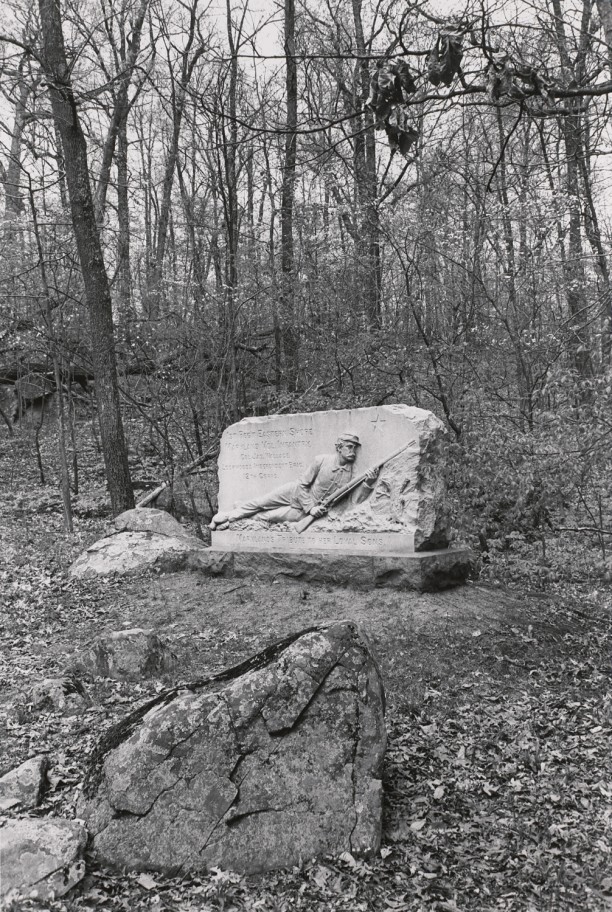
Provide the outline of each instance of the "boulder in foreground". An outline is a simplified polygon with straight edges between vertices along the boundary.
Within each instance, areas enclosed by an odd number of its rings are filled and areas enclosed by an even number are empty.
[[[85,871],[85,863],[82,857],[87,838],[86,830],[80,823],[57,818],[25,819],[10,822],[0,830],[0,840],[2,844],[2,875],[0,879],[0,895],[6,896],[14,891],[23,895],[43,901],[63,895],[83,878]]]
[[[307,630],[277,643],[237,667],[190,686],[166,691],[106,734],[92,758],[80,811],[93,837],[93,849],[103,863],[133,869],[200,871],[216,866],[241,872],[254,872],[290,867],[319,854],[374,853],[380,847],[382,794],[381,769],[386,741],[383,713],[383,688],[378,668],[359,629],[350,622]]]

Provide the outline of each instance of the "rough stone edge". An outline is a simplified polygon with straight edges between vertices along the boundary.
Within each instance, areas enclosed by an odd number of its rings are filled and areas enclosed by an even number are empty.
[[[48,825],[67,830],[77,841],[73,857],[67,859],[65,863],[50,871],[37,881],[30,883],[25,883],[20,887],[14,887],[7,891],[3,890],[0,882],[0,910],[4,908],[4,904],[20,898],[34,898],[39,903],[64,896],[83,879],[86,873],[86,863],[83,856],[89,839],[89,834],[85,823],[79,819],[68,819],[56,817],[39,818],[35,817],[26,817],[13,820],[9,820],[6,827],[6,832],[14,825],[21,823],[28,823],[37,824],[43,829]],[[54,878],[63,878],[65,888],[57,888]],[[72,883],[67,883],[72,872],[78,875]]]
[[[447,549],[399,555],[368,553],[351,554],[329,551],[310,552],[302,555],[291,552],[247,551],[223,551],[209,548],[189,557],[188,568],[210,576],[220,576],[226,578],[251,578],[257,580],[281,579],[285,581],[329,583],[361,589],[385,587],[417,591],[436,591],[463,585],[470,574],[476,560],[474,552],[466,546],[455,546]]]
[[[103,765],[107,755],[127,739],[139,727],[147,713],[156,707],[170,702],[182,691],[188,690],[193,693],[200,693],[206,689],[220,687],[244,674],[257,670],[274,661],[297,640],[304,635],[318,631],[325,631],[343,624],[349,625],[366,644],[371,655],[384,691],[384,683],[377,661],[371,652],[371,647],[361,628],[354,621],[344,620],[331,623],[316,624],[293,633],[268,645],[262,650],[236,665],[227,668],[216,674],[188,682],[183,682],[173,687],[163,690],[154,697],[139,706],[118,722],[111,726],[99,739],[90,755],[82,785],[82,795],[84,799],[90,799],[96,795],[100,784]]]
[[[384,788],[382,774],[388,736],[385,724],[386,700],[384,680],[376,653],[367,634],[353,619],[342,619],[310,626],[273,642],[243,662],[212,676],[168,689],[132,712],[103,735],[92,755],[87,768],[78,810],[83,814],[86,804],[99,797],[104,764],[109,754],[127,740],[142,723],[150,710],[157,706],[166,705],[186,690],[194,694],[208,691],[213,694],[218,688],[247,673],[259,670],[275,662],[296,642],[308,635],[315,633],[328,634],[330,646],[337,650],[337,632],[344,629],[349,638],[348,645],[340,649],[333,662],[291,724],[292,729],[299,725],[304,711],[325,688],[329,673],[342,664],[343,657],[356,647],[362,650],[366,657],[365,667],[361,669],[360,678],[364,675],[368,684],[367,693],[358,687],[358,738],[361,744],[367,742],[367,719],[364,727],[361,717],[366,704],[369,712],[368,696],[372,696],[371,687],[376,689],[382,713],[380,719],[382,726],[377,762],[373,765],[362,769],[365,774],[365,789],[354,795],[356,817],[351,831],[348,835],[348,846],[350,851],[361,856],[370,857],[378,854],[382,840],[383,796]],[[353,757],[353,775],[357,775],[357,765],[363,766],[363,756],[356,752]],[[96,854],[95,835],[86,819],[85,825],[90,836],[91,850]],[[379,820],[378,826],[371,826],[374,818]],[[143,870],[161,870],[144,866]]]
[[[207,546],[195,537],[179,536],[171,536],[155,532],[122,532],[116,531],[99,539],[77,557],[70,566],[68,572],[71,579],[82,579],[103,578],[116,576],[127,577],[154,570],[162,573],[175,572],[190,568],[192,557],[203,551],[207,550]],[[153,560],[143,562],[135,566],[120,570],[113,568],[104,573],[88,569],[81,571],[79,564],[85,558],[88,553],[95,553],[99,546],[124,534],[147,536],[149,541],[153,535],[181,544],[184,548],[161,553]]]

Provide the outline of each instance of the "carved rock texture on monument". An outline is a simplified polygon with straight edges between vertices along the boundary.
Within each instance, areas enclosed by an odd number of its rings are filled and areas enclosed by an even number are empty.
[[[356,434],[361,442],[354,468],[355,478],[401,449],[406,448],[383,465],[371,494],[364,500],[365,489],[330,509],[328,515],[318,519],[300,539],[303,550],[340,548],[343,539],[357,546],[362,536],[372,542],[367,546],[372,551],[396,551],[392,539],[410,536],[411,544],[399,551],[425,551],[448,547],[450,531],[444,474],[444,447],[446,432],[444,425],[432,412],[402,404],[376,407],[245,419],[224,431],[219,462],[219,509],[228,510],[271,491],[281,483],[297,482],[319,454],[333,454],[338,433],[349,432]],[[230,522],[229,532],[256,533],[261,549],[273,544],[278,551],[278,537],[295,536],[295,523],[267,523],[265,511],[250,517]],[[213,533],[213,546],[241,548],[245,535],[230,543]]]
[[[41,901],[62,896],[84,877],[85,865],[82,855],[87,839],[87,833],[81,823],[57,818],[12,820],[1,829],[2,854],[2,875],[0,879],[0,894],[5,897],[13,891]]]
[[[321,520],[315,525],[319,531],[365,532],[414,530],[414,550],[419,551],[446,547],[449,542],[449,512],[446,499],[446,488],[442,470],[444,461],[443,452],[446,431],[441,421],[431,412],[406,406],[388,406],[389,412],[403,417],[412,427],[413,445],[383,466],[371,495],[365,502],[348,509],[341,505],[330,512],[330,516]]]
[[[104,737],[92,759],[78,813],[87,821],[96,855],[104,863],[136,869],[199,871],[215,866],[241,872],[255,872],[292,866],[315,855],[376,852],[380,846],[382,797],[381,768],[386,743],[383,684],[367,643],[354,623],[344,622],[305,631],[274,645],[246,662],[205,682],[163,693],[146,711],[137,712]]]

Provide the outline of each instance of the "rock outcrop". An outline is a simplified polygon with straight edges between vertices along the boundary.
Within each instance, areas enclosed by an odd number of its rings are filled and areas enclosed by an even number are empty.
[[[162,571],[169,572],[185,568],[193,557],[205,548],[200,540],[186,532],[182,526],[168,514],[162,511],[148,508],[127,511],[116,518],[114,524],[117,532],[99,540],[79,556],[69,569],[72,577],[83,578],[116,574],[123,575],[154,567]]]
[[[14,892],[43,901],[62,896],[83,878],[85,871],[85,864],[82,855],[87,839],[86,829],[80,823],[57,818],[23,819],[10,822],[0,830],[2,846],[2,875],[0,879],[0,895],[5,897]]]
[[[247,873],[292,866],[318,854],[371,853],[380,846],[382,786],[380,776],[386,738],[383,715],[383,689],[379,671],[363,636],[354,624],[343,622],[302,632],[274,645],[248,661],[213,678],[163,693],[111,730],[100,743],[92,759],[79,812],[93,836],[93,849],[103,863],[137,869],[198,871],[215,866]]]

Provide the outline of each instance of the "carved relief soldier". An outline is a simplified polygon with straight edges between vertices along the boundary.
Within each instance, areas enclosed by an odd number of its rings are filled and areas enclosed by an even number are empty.
[[[308,515],[318,518],[324,515],[328,510],[322,502],[351,481],[358,448],[361,444],[357,435],[347,433],[339,436],[335,444],[336,453],[317,456],[299,480],[282,485],[265,495],[236,505],[231,511],[217,513],[212,519],[210,526],[212,530],[226,529],[231,522],[255,516],[271,523],[296,522]],[[376,467],[366,474],[363,482],[345,499],[348,504],[362,503],[371,493],[379,471]]]

